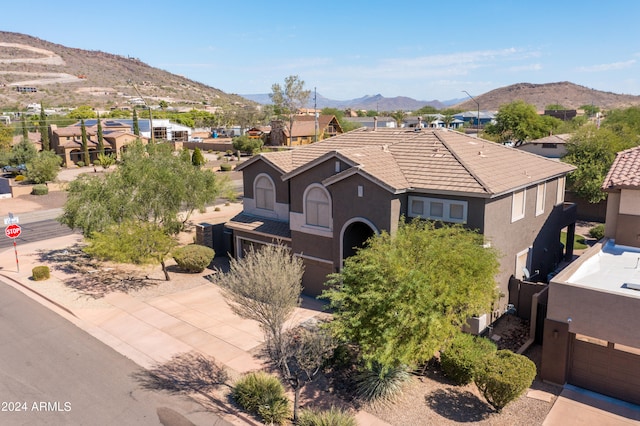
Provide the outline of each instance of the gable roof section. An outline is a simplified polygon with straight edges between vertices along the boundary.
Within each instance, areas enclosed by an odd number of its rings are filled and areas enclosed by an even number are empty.
[[[625,189],[640,189],[640,146],[633,148],[622,151],[618,153],[606,177],[603,182],[602,190]]]
[[[379,129],[375,131],[363,128],[289,151],[260,154],[261,158],[279,166],[283,173],[283,181],[305,171],[332,156],[337,156],[358,169],[360,173],[396,192],[405,190],[422,191],[459,192],[492,197],[525,187],[534,183],[561,176],[573,170],[574,166],[447,129],[425,129],[418,131],[403,129]],[[324,181],[330,184],[353,173],[341,173]]]

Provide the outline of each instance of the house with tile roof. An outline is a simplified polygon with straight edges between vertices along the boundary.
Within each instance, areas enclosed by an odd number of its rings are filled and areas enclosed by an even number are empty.
[[[548,288],[547,314],[544,325],[541,377],[545,380],[560,384],[567,383],[640,405],[640,292],[640,146],[618,153],[602,185],[602,189],[608,193],[605,232],[605,237],[586,251],[575,261],[551,279]]]
[[[568,134],[559,134],[557,135],[551,135],[541,138],[529,141],[520,141],[515,144],[514,147],[521,150],[543,156],[549,158],[554,158],[558,159],[564,157],[567,153],[566,145],[572,135]]]
[[[344,261],[370,237],[383,231],[394,234],[402,217],[423,219],[462,224],[483,234],[487,245],[495,246],[501,254],[501,270],[495,281],[503,296],[496,303],[496,309],[478,324],[488,324],[507,309],[510,277],[544,277],[554,269],[563,256],[560,234],[562,228],[575,225],[575,211],[564,203],[565,175],[575,167],[446,129],[413,129],[362,128],[313,144],[285,151],[262,153],[251,158],[237,168],[243,172],[244,190],[243,211],[225,225],[232,235],[232,256],[241,257],[250,246],[278,242],[288,245],[294,254],[304,259],[305,269],[303,284],[305,293],[317,296],[324,288],[326,275],[341,270]]]
[[[56,125],[52,124],[48,127],[50,145],[51,149],[59,155],[63,160],[63,166],[69,167],[73,167],[80,161],[84,161],[82,143],[82,130],[80,122],[73,125],[60,128]],[[127,144],[128,145],[139,138],[133,134],[129,125],[120,121],[110,120],[101,120],[103,135],[103,143],[106,154],[113,154],[118,157]],[[98,157],[98,151],[97,120],[85,120],[85,127],[87,138],[87,145],[92,163]],[[144,144],[148,138],[140,137]]]
[[[273,146],[294,146],[305,145],[344,133],[336,117],[332,115],[319,115],[316,123],[316,118],[311,115],[296,115],[291,129],[288,128],[288,124],[281,121],[275,121],[271,123],[271,129],[269,137],[269,144]]]

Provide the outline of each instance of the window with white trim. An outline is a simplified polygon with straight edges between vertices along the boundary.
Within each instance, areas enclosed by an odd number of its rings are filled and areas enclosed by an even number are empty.
[[[565,177],[560,177],[562,178],[558,178],[557,184],[556,205],[560,204],[564,202],[565,190]]]
[[[315,186],[308,190],[305,197],[305,216],[306,224],[309,225],[329,228],[330,226],[331,213],[329,196],[327,192],[323,187]]]
[[[420,217],[425,219],[436,220],[455,223],[466,223],[467,219],[468,204],[467,201],[409,196],[409,208],[408,217]]]
[[[256,206],[257,208],[274,211],[275,202],[275,195],[274,184],[268,176],[264,175],[261,175],[256,178],[255,184],[254,195]]]
[[[512,194],[512,210],[511,221],[512,223],[525,217],[526,195],[526,190],[520,190],[522,191],[517,191]]]
[[[537,185],[536,204],[536,216],[538,216],[544,213],[545,208],[546,196],[546,183],[542,183]]]

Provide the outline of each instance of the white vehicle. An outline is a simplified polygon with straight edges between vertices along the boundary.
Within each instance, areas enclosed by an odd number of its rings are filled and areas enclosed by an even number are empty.
[[[202,143],[204,141],[203,138],[199,137],[194,137],[189,141],[193,142]]]

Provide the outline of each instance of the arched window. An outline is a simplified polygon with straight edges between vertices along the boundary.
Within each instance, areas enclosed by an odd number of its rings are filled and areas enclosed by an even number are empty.
[[[274,211],[275,195],[274,184],[270,178],[266,175],[261,175],[256,178],[254,191],[254,195],[257,208]]]
[[[325,189],[319,186],[315,186],[307,191],[305,199],[305,210],[306,224],[316,226],[328,228],[330,227],[331,212],[329,196]]]

